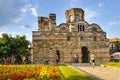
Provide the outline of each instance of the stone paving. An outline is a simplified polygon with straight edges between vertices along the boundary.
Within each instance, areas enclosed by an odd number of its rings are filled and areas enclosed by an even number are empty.
[[[82,64],[74,64],[70,65],[85,73],[89,76],[93,78],[95,80],[120,80],[120,70],[116,70],[109,68],[107,68],[99,66],[95,66],[95,68],[93,68],[87,63],[88,64],[84,64],[80,63]]]

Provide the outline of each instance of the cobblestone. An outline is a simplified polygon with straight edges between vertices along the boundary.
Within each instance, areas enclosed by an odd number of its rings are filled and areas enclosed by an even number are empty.
[[[88,64],[72,64],[72,66],[87,74],[87,75],[91,77],[95,80],[120,80],[120,70],[115,70],[111,68],[107,68],[99,66],[95,66],[95,68],[93,68]]]

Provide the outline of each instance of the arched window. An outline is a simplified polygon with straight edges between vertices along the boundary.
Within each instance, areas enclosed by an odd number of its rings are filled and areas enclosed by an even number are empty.
[[[67,36],[67,41],[71,41],[71,36]]]
[[[83,31],[84,31],[85,28],[83,24],[83,27],[82,25],[78,25],[78,32]]]
[[[78,26],[80,27],[79,30],[80,31],[82,31],[82,25]]]
[[[62,32],[66,32],[65,28],[63,26],[62,31]]]
[[[78,33],[80,29],[80,28],[79,24],[78,27]]]
[[[93,33],[97,31],[96,28],[92,28],[92,31]]]
[[[83,41],[84,39],[82,35],[80,38],[80,41]]]
[[[75,21],[79,21],[79,15],[77,14],[75,14]]]
[[[97,37],[95,36],[94,35],[93,41],[97,41]]]
[[[70,15],[69,18],[70,22],[72,22],[72,15]]]
[[[56,55],[58,59],[57,61],[59,62],[60,58],[60,51],[58,50],[56,50]]]
[[[83,24],[82,29],[82,31],[84,31],[84,27],[85,28]]]

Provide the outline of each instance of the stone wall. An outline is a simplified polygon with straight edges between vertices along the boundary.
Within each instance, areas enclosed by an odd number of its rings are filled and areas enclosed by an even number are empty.
[[[44,61],[48,58],[50,58],[52,62],[54,62],[57,56],[58,57],[59,55],[61,63],[62,62],[74,62],[74,55],[78,54],[78,60],[80,63],[83,62],[89,62],[89,52],[91,52],[95,53],[96,57],[96,61],[99,63],[101,62],[105,62],[109,61],[110,56],[109,55],[109,50],[108,39],[106,38],[106,34],[101,28],[98,24],[92,23],[94,24],[89,24],[85,21],[84,20],[84,12],[82,9],[76,8],[72,8],[74,9],[67,10],[66,14],[67,22],[68,23],[61,23],[60,25],[56,26],[56,19],[55,14],[48,15],[53,17],[51,18],[47,18],[37,22],[39,22],[39,24],[38,31],[34,31],[32,32],[33,42],[33,62],[36,63],[44,63]],[[71,15],[75,15],[76,13],[80,15],[78,15],[79,17],[82,13],[83,19],[81,20],[77,20],[79,21],[73,20],[73,22],[69,22],[69,16]],[[47,30],[43,30],[41,29],[46,29],[45,26],[40,26],[40,24],[43,24],[47,22],[45,21],[47,21],[49,29]],[[77,18],[74,16],[73,16],[74,17],[73,19]]]

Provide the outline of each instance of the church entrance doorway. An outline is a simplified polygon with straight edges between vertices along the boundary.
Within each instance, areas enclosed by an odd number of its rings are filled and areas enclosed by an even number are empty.
[[[84,45],[81,49],[82,53],[82,63],[89,63],[89,52],[87,47],[85,46]]]
[[[58,50],[56,50],[56,56],[57,54],[56,59],[58,63],[60,60],[60,51]]]

